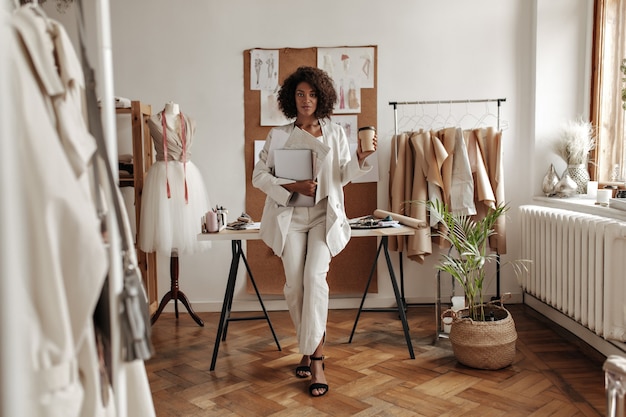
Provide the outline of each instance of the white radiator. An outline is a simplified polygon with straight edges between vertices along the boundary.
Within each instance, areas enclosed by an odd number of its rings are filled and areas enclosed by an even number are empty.
[[[539,206],[521,206],[522,258],[532,260],[529,275],[523,285],[524,291],[561,312],[604,339],[626,342],[626,223],[604,217]]]

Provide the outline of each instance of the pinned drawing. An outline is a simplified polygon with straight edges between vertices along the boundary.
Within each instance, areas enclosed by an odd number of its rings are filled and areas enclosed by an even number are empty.
[[[317,57],[318,67],[326,71],[336,82],[340,79],[354,80],[354,83],[362,88],[374,88],[374,47],[340,47],[336,48],[317,48]]]
[[[334,81],[338,96],[334,114],[361,113],[361,88],[374,88],[374,47],[341,47],[339,48],[318,48],[317,57],[318,67],[326,71]]]
[[[350,144],[356,144],[358,139],[357,135],[358,133],[358,119],[356,115],[333,115],[331,119],[335,122],[342,126]]]
[[[261,104],[260,108],[261,110],[261,119],[260,126],[279,126],[287,124],[291,121],[285,117],[278,104],[278,86],[274,91],[265,90],[261,90]]]
[[[279,59],[278,50],[270,50],[254,49],[251,51],[250,86],[250,90],[268,90],[272,91],[276,89],[278,85],[278,61]]]

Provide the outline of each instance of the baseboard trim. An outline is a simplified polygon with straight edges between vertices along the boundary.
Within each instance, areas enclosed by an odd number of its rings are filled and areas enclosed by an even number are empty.
[[[331,296],[329,303],[329,309],[358,309],[361,301],[362,295],[356,295],[354,296],[345,296],[335,297]],[[232,311],[261,311],[260,305],[255,295],[247,295],[248,299],[234,299]],[[396,302],[395,297],[381,297],[374,295],[366,297],[364,308],[392,308],[396,306]],[[274,296],[263,296],[263,303],[268,311],[287,311],[287,304],[281,296],[272,295]],[[205,302],[195,301],[191,303],[195,312],[220,312],[222,308],[222,302]],[[419,305],[430,305],[434,306],[434,299],[430,297],[407,297],[406,302],[409,307]],[[522,294],[512,294],[511,298],[507,300],[506,304],[519,304],[523,302]],[[174,312],[174,306],[173,301],[170,301],[163,311],[168,312]],[[179,306],[179,311],[184,311],[184,307]],[[490,299],[490,295],[484,297]]]
[[[581,324],[577,322],[558,310],[547,304],[530,294],[524,294],[524,304],[528,306],[543,316],[571,333],[606,357],[613,355],[624,355],[626,351],[623,347],[626,347],[623,343],[610,341],[602,338]]]

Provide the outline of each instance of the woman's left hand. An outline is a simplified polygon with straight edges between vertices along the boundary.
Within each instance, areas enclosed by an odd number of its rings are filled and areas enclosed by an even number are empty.
[[[374,136],[373,141],[374,150],[368,151],[363,151],[361,146],[361,142],[360,140],[358,141],[357,156],[360,164],[361,163],[367,158],[367,157],[377,151],[377,132]]]

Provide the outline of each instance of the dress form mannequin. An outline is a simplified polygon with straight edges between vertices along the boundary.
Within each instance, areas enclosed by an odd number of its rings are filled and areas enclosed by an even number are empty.
[[[199,224],[196,220],[208,210],[210,206],[201,176],[188,157],[195,129],[195,122],[185,114],[181,112],[178,104],[168,101],[161,112],[152,116],[148,122],[157,155],[157,160],[148,173],[144,190],[144,197],[149,193],[148,204],[142,205],[142,223],[140,229],[140,246],[145,252],[156,251],[170,256],[170,291],[163,296],[157,310],[151,317],[151,323],[154,324],[169,301],[174,300],[175,314],[178,319],[178,301],[180,300],[196,323],[201,326],[205,325],[193,310],[186,296],[179,288],[179,253],[191,253],[204,248],[198,246],[196,236],[201,232]],[[144,207],[147,213],[144,217]]]
[[[175,129],[176,123],[176,116],[178,116],[180,112],[180,108],[178,104],[171,102],[167,102],[163,110],[165,114],[166,118],[167,126],[171,128],[171,129]]]
[[[166,103],[164,109],[167,116],[172,115],[178,115],[180,111],[179,106],[178,104],[170,101]]]
[[[195,313],[187,297],[179,288],[179,259],[177,251],[173,250],[170,256],[170,291],[165,294],[162,298],[158,308],[152,316],[151,319],[151,324],[155,323],[166,306],[172,299],[174,302],[175,316],[178,320],[179,315],[178,312],[178,301],[180,301],[186,308],[189,314],[192,318],[199,326],[203,327],[205,322]]]

